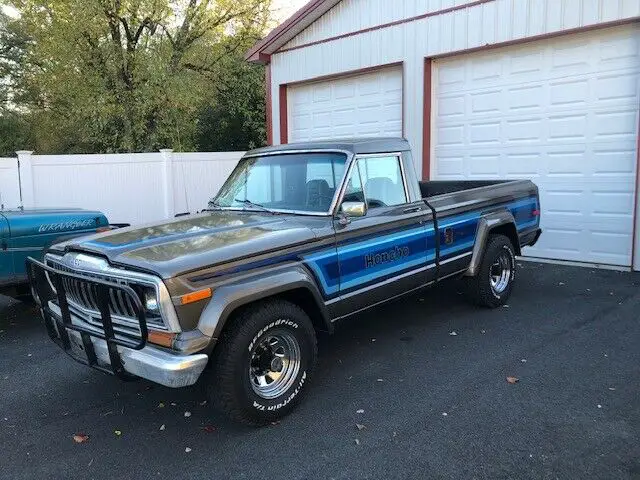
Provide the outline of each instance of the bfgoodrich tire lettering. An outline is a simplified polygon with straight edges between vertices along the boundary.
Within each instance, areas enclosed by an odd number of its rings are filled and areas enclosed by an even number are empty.
[[[296,305],[282,300],[270,300],[252,306],[242,311],[222,335],[213,359],[213,367],[207,388],[213,401],[233,419],[249,425],[263,425],[285,416],[297,405],[308,382],[317,357],[316,338],[312,323],[304,311]],[[278,374],[272,375],[271,370]],[[272,379],[277,376],[278,381]]]
[[[467,279],[467,289],[470,297],[478,305],[490,308],[494,308],[505,305],[512,292],[516,271],[516,264],[514,247],[509,238],[503,235],[490,235],[477,276]]]

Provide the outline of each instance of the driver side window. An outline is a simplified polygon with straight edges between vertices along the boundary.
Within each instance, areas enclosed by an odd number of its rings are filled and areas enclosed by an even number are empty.
[[[364,184],[364,191],[369,209],[373,208],[399,205],[407,203],[407,199],[403,181],[399,158],[395,156],[379,157],[362,158],[358,160],[362,181]]]
[[[400,205],[407,202],[399,159],[396,155],[386,157],[359,158],[351,171],[346,187],[343,202],[366,202],[368,209]]]

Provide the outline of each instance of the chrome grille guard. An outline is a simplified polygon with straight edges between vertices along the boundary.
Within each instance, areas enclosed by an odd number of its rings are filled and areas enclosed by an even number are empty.
[[[144,308],[136,292],[129,286],[54,268],[29,257],[27,261],[27,269],[33,296],[41,311],[48,333],[52,340],[76,360],[99,370],[116,375],[124,379],[132,379],[131,375],[125,372],[122,360],[118,351],[118,346],[139,350],[145,347],[148,335],[147,323]],[[100,314],[101,330],[83,322],[74,322],[67,297],[68,293],[66,289],[70,282],[81,282],[86,285],[85,290],[95,301]],[[111,297],[117,294],[131,304],[133,316],[137,321],[137,331],[115,331],[112,318],[110,304]],[[110,365],[99,365],[91,337],[105,340],[110,360]],[[76,332],[80,335],[82,345],[75,349],[68,330]]]

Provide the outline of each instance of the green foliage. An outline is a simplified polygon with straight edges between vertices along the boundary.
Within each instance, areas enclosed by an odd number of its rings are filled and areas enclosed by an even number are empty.
[[[168,146],[180,151],[214,147],[218,150],[243,149],[264,143],[264,87],[261,70],[245,64],[240,54],[265,32],[271,0],[15,0],[11,3],[21,13],[18,19],[1,18],[0,40],[9,39],[10,48],[0,48],[0,99],[6,98],[0,116],[8,118],[7,110],[22,122],[10,125],[27,125],[26,137],[35,139],[34,149],[40,153],[152,151]],[[0,122],[0,137],[5,135],[4,122]]]

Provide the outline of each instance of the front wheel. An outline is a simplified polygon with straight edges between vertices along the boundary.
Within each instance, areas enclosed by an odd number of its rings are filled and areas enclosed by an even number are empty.
[[[233,419],[249,425],[263,425],[287,415],[299,401],[304,387],[309,381],[317,357],[316,337],[312,322],[301,308],[289,302],[274,299],[254,305],[240,313],[219,341],[212,371],[212,377],[207,385],[211,398]]]
[[[503,235],[491,235],[488,240],[480,267],[476,276],[467,279],[467,285],[470,296],[478,305],[493,308],[505,305],[512,292],[516,269],[515,253],[513,245],[509,238]]]

